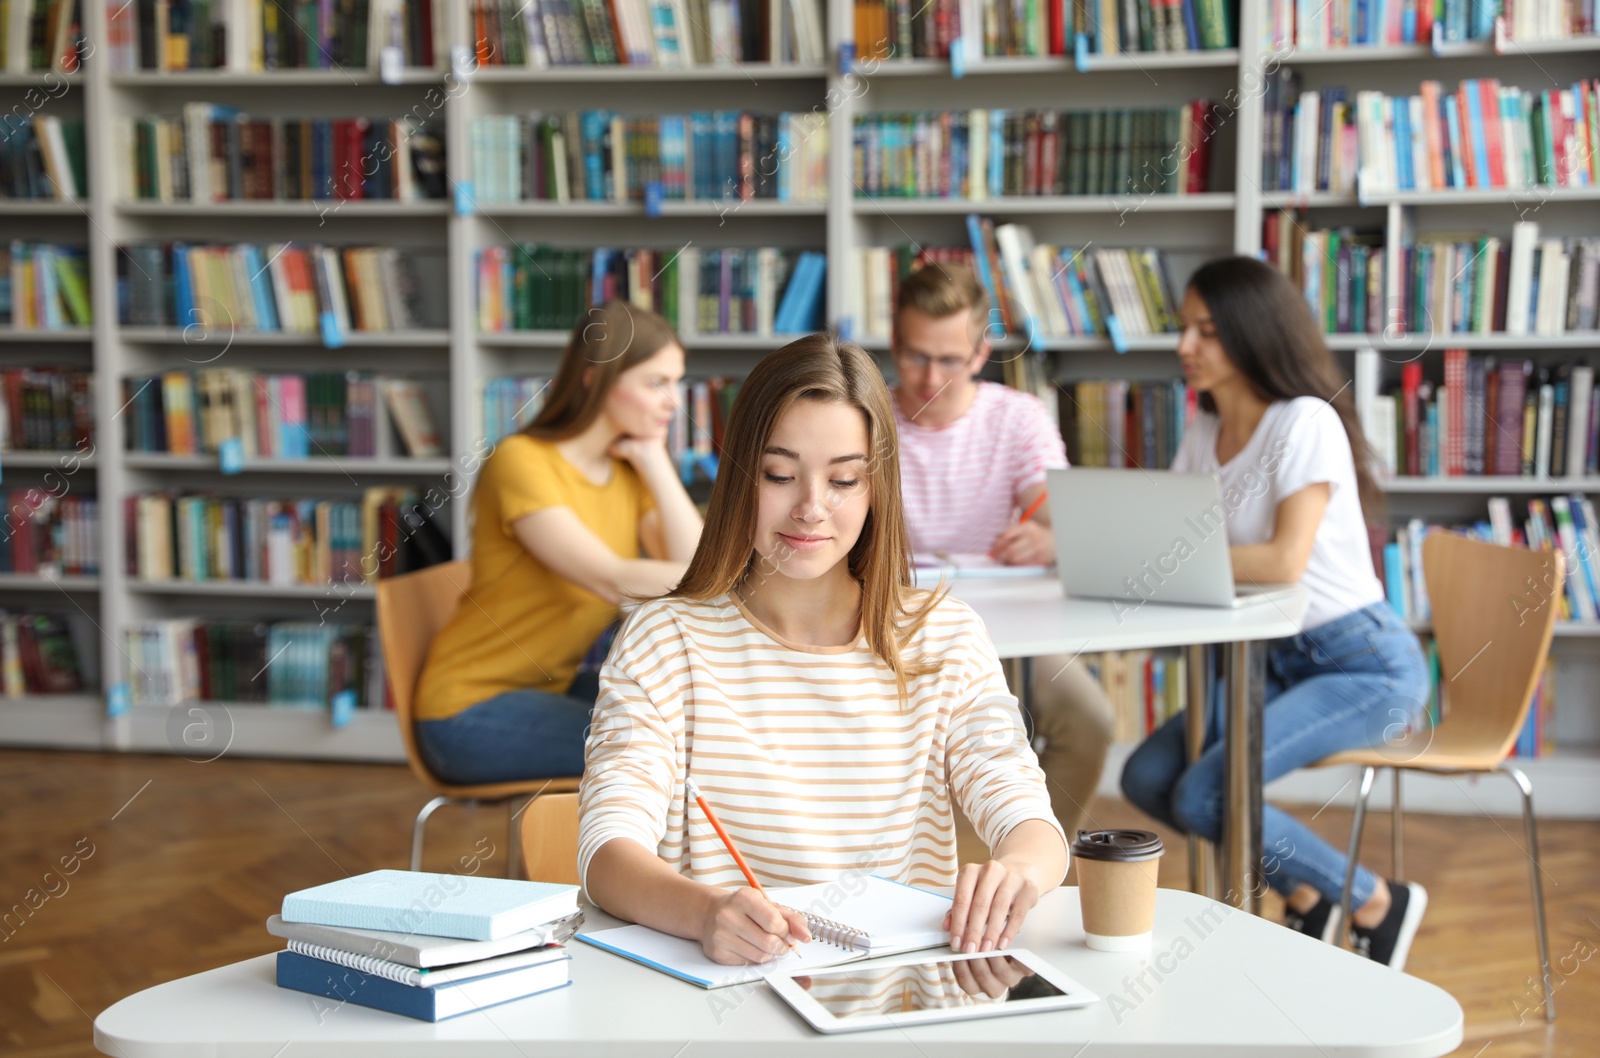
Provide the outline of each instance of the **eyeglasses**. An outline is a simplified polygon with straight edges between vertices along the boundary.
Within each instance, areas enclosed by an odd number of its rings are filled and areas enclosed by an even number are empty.
[[[931,357],[925,354],[896,350],[893,355],[904,366],[924,371],[931,366],[937,366],[942,374],[949,375],[957,373],[967,368],[972,362],[977,353],[976,349],[964,357],[943,356],[939,357]]]

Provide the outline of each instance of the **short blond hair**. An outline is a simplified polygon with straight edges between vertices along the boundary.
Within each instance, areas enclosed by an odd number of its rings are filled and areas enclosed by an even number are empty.
[[[935,319],[941,319],[965,310],[973,314],[973,320],[981,326],[989,311],[989,297],[970,266],[932,261],[914,272],[900,283],[896,301],[896,316],[909,308]]]

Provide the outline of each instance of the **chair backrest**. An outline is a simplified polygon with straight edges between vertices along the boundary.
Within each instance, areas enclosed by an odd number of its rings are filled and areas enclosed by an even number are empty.
[[[1498,761],[1509,753],[1522,727],[1549,650],[1562,591],[1564,560],[1560,551],[1529,550],[1506,547],[1436,529],[1423,542],[1423,566],[1439,660],[1441,681],[1445,684],[1449,709],[1444,725],[1450,729],[1452,745],[1478,748]]]
[[[521,824],[521,839],[525,877],[530,880],[579,885],[577,865],[579,813],[579,798],[577,793],[547,793],[533,799],[523,813]]]
[[[396,717],[412,770],[427,786],[443,789],[437,779],[427,770],[420,757],[413,726],[413,696],[433,639],[452,617],[471,580],[470,562],[459,560],[433,566],[417,572],[378,581],[376,613],[387,682],[394,701]]]

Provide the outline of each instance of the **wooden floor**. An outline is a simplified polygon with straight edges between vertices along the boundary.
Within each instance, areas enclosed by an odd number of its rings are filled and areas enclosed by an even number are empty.
[[[403,767],[219,760],[203,764],[167,757],[0,751],[0,912],[14,915],[0,930],[0,1054],[23,1058],[93,1055],[91,1021],[102,1009],[135,990],[281,947],[261,925],[287,892],[367,869],[405,866],[410,821],[425,795]],[[1551,821],[1541,827],[1553,956],[1559,959],[1558,1024],[1547,1029],[1539,1012],[1526,861],[1516,820],[1412,815],[1407,826],[1407,867],[1431,894],[1430,908],[1411,956],[1410,971],[1451,991],[1467,1011],[1466,1058],[1600,1055],[1600,957],[1600,823]],[[426,867],[443,871],[477,849],[487,853],[485,871],[499,873],[506,854],[503,811],[445,810],[433,817]],[[1100,801],[1092,812],[1100,825],[1134,824],[1142,818],[1121,801]],[[1387,867],[1388,827],[1382,817],[1371,826],[1369,844],[1376,867]],[[1170,841],[1162,882],[1184,884],[1182,842]],[[1329,808],[1312,824],[1330,839],[1344,834],[1349,815]]]

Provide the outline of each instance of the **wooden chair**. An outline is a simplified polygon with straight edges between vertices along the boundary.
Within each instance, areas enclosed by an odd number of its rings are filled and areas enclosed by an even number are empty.
[[[1547,1021],[1555,1018],[1532,788],[1524,772],[1506,760],[1521,731],[1551,643],[1562,584],[1564,562],[1561,552],[1513,549],[1443,531],[1433,531],[1422,542],[1423,566],[1448,713],[1439,725],[1417,738],[1366,749],[1338,753],[1321,761],[1318,766],[1357,764],[1362,770],[1352,824],[1339,922],[1348,923],[1354,871],[1358,859],[1366,804],[1378,769],[1394,768],[1393,829],[1393,868],[1397,880],[1402,873],[1401,771],[1448,776],[1472,773],[1507,775],[1522,794],[1523,817],[1531,867],[1532,898]]]
[[[521,826],[523,864],[525,877],[534,880],[577,885],[579,881],[577,865],[579,814],[579,796],[575,793],[553,793],[536,798],[524,811]]]
[[[579,778],[570,777],[460,786],[442,781],[429,770],[421,754],[414,729],[413,696],[432,640],[451,618],[470,582],[470,564],[466,561],[454,561],[378,582],[376,612],[385,669],[409,766],[420,782],[436,794],[419,812],[414,823],[410,856],[410,870],[420,870],[426,822],[433,812],[445,804],[472,805],[512,801],[508,823],[507,875],[513,877],[520,864],[518,815],[527,803],[545,793],[577,790]]]

